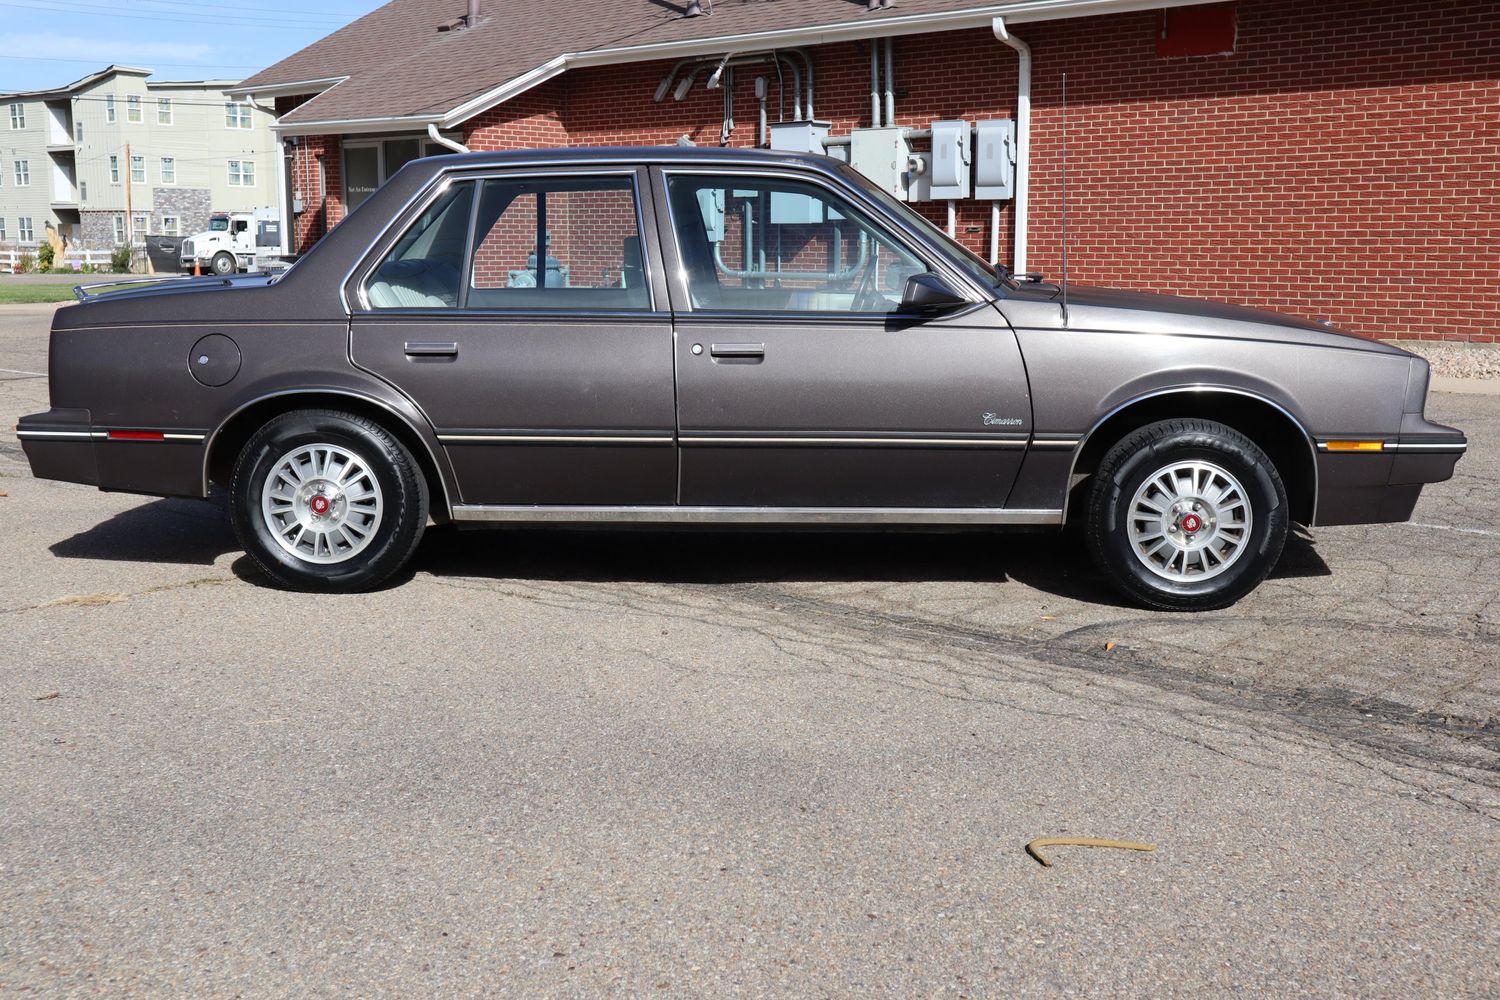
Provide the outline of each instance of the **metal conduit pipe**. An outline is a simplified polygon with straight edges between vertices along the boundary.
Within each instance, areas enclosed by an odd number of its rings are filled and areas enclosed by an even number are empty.
[[[833,272],[771,270],[766,268],[764,250],[758,252],[760,266],[756,268],[735,269],[726,265],[722,258],[722,243],[715,243],[713,253],[715,264],[719,271],[728,276],[743,279],[760,279],[775,278],[798,280],[846,281],[858,276],[868,262],[870,249],[867,236],[861,232],[859,242],[859,256],[849,267]],[[753,257],[748,244],[754,241],[752,237],[747,240],[743,251],[748,261]]]
[[[893,58],[894,38],[886,38],[885,43],[885,75],[884,88],[885,110],[885,124],[890,127],[895,125],[894,63]]]
[[[992,32],[997,39],[1018,52],[1017,142],[1016,186],[1014,216],[1015,231],[1013,259],[1013,272],[1020,274],[1027,274],[1027,231],[1029,215],[1029,188],[1031,129],[1031,79],[1032,57],[1030,46],[1009,33],[1002,16],[992,19]],[[992,233],[993,263],[998,263],[998,209],[992,213],[992,227],[996,232]]]
[[[794,53],[802,59],[806,69],[806,116],[809,120],[815,118],[814,105],[814,65],[811,56],[804,48],[791,48],[783,51]]]
[[[872,40],[870,50],[871,90],[871,127],[880,127],[882,123],[881,116],[881,104],[879,62],[879,40]]]

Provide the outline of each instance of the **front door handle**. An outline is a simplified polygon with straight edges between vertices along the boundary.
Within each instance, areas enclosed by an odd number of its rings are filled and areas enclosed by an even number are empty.
[[[719,358],[764,358],[765,348],[763,343],[732,343],[730,344],[712,344],[710,348],[711,357]]]
[[[458,355],[458,344],[454,342],[413,342],[409,341],[404,344],[405,354],[409,357],[453,357]]]

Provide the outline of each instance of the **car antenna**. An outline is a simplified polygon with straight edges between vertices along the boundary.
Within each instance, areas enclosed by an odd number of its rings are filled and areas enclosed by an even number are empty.
[[[1061,89],[1061,108],[1062,112],[1061,131],[1061,241],[1062,258],[1061,279],[1061,308],[1062,324],[1065,329],[1069,325],[1068,302],[1068,278],[1069,266],[1068,243],[1068,210],[1067,159],[1067,74],[1064,70],[1062,74]]]

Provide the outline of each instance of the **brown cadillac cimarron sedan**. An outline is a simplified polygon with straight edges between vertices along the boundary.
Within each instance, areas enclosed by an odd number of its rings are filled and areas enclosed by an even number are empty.
[[[999,272],[843,164],[820,156],[669,147],[452,155],[411,162],[283,275],[178,280],[90,295],[55,314],[50,349],[51,410],[22,418],[18,430],[35,475],[141,494],[200,496],[223,487],[241,543],[273,580],[296,589],[352,590],[376,586],[407,562],[430,521],[472,526],[535,524],[1053,528],[1080,520],[1102,573],[1133,599],[1168,610],[1225,607],[1253,589],[1277,563],[1290,526],[1400,521],[1409,518],[1424,483],[1447,480],[1467,444],[1463,433],[1424,419],[1429,365],[1404,351],[1286,316],[1163,296],[1056,285]]]

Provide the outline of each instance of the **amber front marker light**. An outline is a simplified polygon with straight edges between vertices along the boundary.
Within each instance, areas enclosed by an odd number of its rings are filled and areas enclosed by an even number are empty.
[[[1385,442],[1378,440],[1335,440],[1327,442],[1326,447],[1329,452],[1380,452],[1384,450]]]

